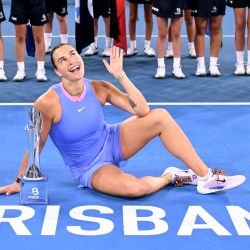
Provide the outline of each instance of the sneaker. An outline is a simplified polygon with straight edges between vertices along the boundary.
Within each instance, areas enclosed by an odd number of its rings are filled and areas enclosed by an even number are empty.
[[[169,173],[171,173],[172,177],[172,184],[175,186],[180,186],[184,184],[195,185],[197,185],[197,175],[190,169],[186,170],[182,170],[178,168],[174,167],[167,167],[162,175],[163,176]]]
[[[50,46],[46,48],[45,49],[45,54],[50,54],[52,50],[51,46]]]
[[[151,47],[150,46],[146,46],[145,48],[144,46],[144,54],[150,57],[152,57],[156,56],[155,50]]]
[[[135,56],[138,52],[137,48],[131,47],[127,49],[127,52],[125,56],[130,57],[131,56]]]
[[[167,58],[173,58],[174,56],[173,49],[171,49],[167,48],[165,56]]]
[[[165,67],[158,67],[155,75],[155,78],[160,79],[164,79],[166,76],[166,72]]]
[[[5,72],[3,68],[0,68],[0,83],[2,81],[6,81],[7,79]]]
[[[247,64],[246,69],[246,75],[250,76],[250,64]]]
[[[105,57],[109,57],[110,55],[110,48],[109,47],[105,47],[102,53],[102,56]]]
[[[84,56],[90,56],[97,55],[99,52],[98,47],[95,46],[95,43],[93,43],[88,47],[87,51],[84,52]]]
[[[236,70],[234,71],[234,75],[242,76],[246,74],[246,71],[243,63],[238,63],[238,62],[234,65],[236,66]]]
[[[211,175],[208,179],[204,181],[198,180],[197,189],[198,192],[202,194],[207,194],[234,188],[240,185],[245,182],[246,178],[246,177],[242,175],[228,176],[224,175],[224,171],[216,169],[211,171]]]
[[[177,67],[174,67],[172,71],[172,75],[177,79],[184,79],[185,77],[185,76],[182,70],[181,66]]]
[[[47,81],[46,72],[44,68],[40,68],[42,69],[37,69],[37,71],[35,75],[38,82],[42,82]]]
[[[209,72],[210,76],[214,77],[218,77],[222,75],[221,74],[218,68],[218,65],[210,65],[209,68]]]
[[[19,82],[23,81],[25,79],[26,75],[25,71],[23,70],[18,70],[16,74],[13,78],[14,81]]]
[[[205,65],[201,64],[198,63],[197,65],[197,69],[195,73],[195,75],[201,77],[206,76],[206,69]]]
[[[196,52],[194,47],[192,46],[191,45],[188,49],[188,53],[190,57],[195,58],[196,58]]]

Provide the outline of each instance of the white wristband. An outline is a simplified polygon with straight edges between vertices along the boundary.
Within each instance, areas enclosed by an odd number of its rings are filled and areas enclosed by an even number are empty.
[[[116,80],[118,81],[122,80],[125,75],[126,77],[126,73],[123,71],[116,76],[115,77]]]

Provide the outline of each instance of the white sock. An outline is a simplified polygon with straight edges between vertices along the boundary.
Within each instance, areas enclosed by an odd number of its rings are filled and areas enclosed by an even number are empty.
[[[212,174],[212,172],[210,168],[209,167],[209,171],[206,175],[201,177],[202,176],[197,176],[198,181],[204,181],[208,180],[208,179]]]
[[[173,60],[173,68],[179,68],[180,66],[181,58],[178,58],[174,57]]]
[[[250,65],[250,50],[248,50],[248,60],[247,64]]]
[[[136,40],[130,40],[130,44],[131,48],[136,48]]]
[[[52,34],[53,33],[44,33],[45,47],[48,48],[51,46]]]
[[[158,58],[157,61],[158,63],[158,67],[163,68],[165,67],[165,62],[164,58]]]
[[[44,63],[46,62],[42,61],[37,61],[37,70],[44,69]]]
[[[146,48],[150,47],[151,44],[151,40],[145,40],[144,48],[145,47]]]
[[[168,42],[168,48],[167,46],[168,50],[173,50],[172,43],[173,42]]]
[[[237,63],[242,64],[244,64],[244,51],[236,51],[236,53]]]
[[[205,58],[203,57],[197,57],[197,61],[199,65],[204,65],[205,67]]]
[[[210,57],[210,66],[216,66],[218,61],[218,57]]]
[[[4,67],[4,61],[0,61],[0,68],[3,69]]]
[[[95,36],[94,38],[94,42],[96,49],[98,47],[97,40],[97,36]]]
[[[190,48],[194,48],[194,42],[188,42],[188,46],[189,50]]]
[[[110,37],[106,37],[106,47],[109,48],[111,47],[111,38]]]
[[[25,66],[24,62],[17,62],[17,66],[18,70],[22,70],[25,71]]]
[[[60,34],[61,42],[61,43],[65,43],[63,44],[68,43],[68,34]]]

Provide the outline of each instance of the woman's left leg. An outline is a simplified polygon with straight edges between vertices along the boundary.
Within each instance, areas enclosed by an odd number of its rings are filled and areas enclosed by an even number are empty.
[[[157,110],[152,110],[149,114],[143,117],[133,117],[128,119],[122,123],[121,128],[121,146],[123,155],[125,159],[129,158],[139,151],[142,148],[151,140],[155,137],[159,136],[163,144],[168,151],[173,155],[181,160],[199,176],[204,176],[209,172],[208,168],[205,164],[200,158],[196,152],[188,139],[184,133],[178,125],[167,111],[163,109],[155,109]]]
[[[122,172],[118,167],[109,164],[102,167],[95,171],[92,177],[91,181],[92,187],[96,190],[110,195],[126,197],[139,197],[143,196],[148,195],[155,192],[164,187],[172,182],[172,175],[169,173],[163,176],[157,177],[149,176],[145,176],[141,178],[138,178],[130,174]]]

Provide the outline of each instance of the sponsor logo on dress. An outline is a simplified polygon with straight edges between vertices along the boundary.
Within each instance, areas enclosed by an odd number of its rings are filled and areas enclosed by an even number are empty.
[[[11,16],[11,18],[13,21],[17,21],[17,17]]]
[[[84,105],[82,108],[78,108],[78,110],[76,111],[81,112],[85,107]]]

